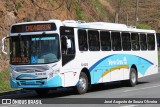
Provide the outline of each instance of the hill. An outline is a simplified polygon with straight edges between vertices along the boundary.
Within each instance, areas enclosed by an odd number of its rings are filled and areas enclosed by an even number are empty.
[[[137,23],[140,24],[148,25],[149,26],[153,29],[155,29],[158,33],[160,30],[160,5],[159,7],[160,3],[160,0],[137,0],[139,1],[138,4],[138,8],[137,13],[138,19]],[[113,9],[118,11],[119,8],[119,23],[126,23],[126,17],[127,15],[125,14],[128,14],[128,25],[132,25],[135,26],[135,20],[136,4],[136,0],[107,0],[110,5],[111,3],[111,6]],[[114,12],[116,12],[115,10]]]
[[[119,23],[125,23],[126,25],[126,16],[128,13],[128,25],[136,26],[135,25],[135,16],[136,0],[0,0],[0,40],[9,33],[10,27],[13,23],[21,22],[39,20],[59,19],[62,20],[68,19],[75,20],[96,21],[114,22],[115,20],[115,13],[118,12],[119,14]],[[160,0],[139,0],[138,9],[137,16],[138,14],[138,21],[137,23],[142,25],[142,27],[147,25],[150,28],[157,30],[155,31],[160,31],[160,22],[159,18],[160,16],[160,10],[159,3],[160,5]],[[0,54],[0,57],[1,61],[7,59],[7,56]],[[0,66],[3,67],[7,64],[4,64]],[[1,51],[1,46],[0,49]]]

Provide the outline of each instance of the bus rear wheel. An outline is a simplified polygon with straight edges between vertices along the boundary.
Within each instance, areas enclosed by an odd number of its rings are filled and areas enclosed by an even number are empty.
[[[132,87],[134,87],[137,83],[138,79],[137,74],[137,72],[135,68],[131,68],[130,73],[129,80],[128,81],[128,85]]]
[[[88,79],[87,75],[83,72],[81,72],[80,75],[78,83],[76,87],[76,92],[79,94],[85,94],[87,92],[88,88]]]

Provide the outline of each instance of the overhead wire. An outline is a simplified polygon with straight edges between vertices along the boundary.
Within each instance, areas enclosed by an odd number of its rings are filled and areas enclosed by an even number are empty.
[[[33,4],[34,5],[41,9],[48,11],[54,11],[60,8],[60,6],[61,8],[64,3],[64,0],[62,0],[60,5],[57,7],[53,9],[47,9],[38,5],[35,0],[31,0]],[[51,6],[53,7],[52,3]]]

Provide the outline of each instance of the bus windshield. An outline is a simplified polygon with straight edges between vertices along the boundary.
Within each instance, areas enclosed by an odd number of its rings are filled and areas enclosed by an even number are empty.
[[[60,57],[60,53],[59,38],[57,34],[44,34],[40,35],[26,35],[24,36],[20,35],[11,37],[10,41],[10,53],[11,57],[10,63],[14,65],[19,64],[41,64],[57,62],[58,61]]]

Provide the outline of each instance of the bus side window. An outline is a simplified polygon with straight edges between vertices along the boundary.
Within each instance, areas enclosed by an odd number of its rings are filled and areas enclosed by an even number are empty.
[[[82,51],[87,51],[88,49],[87,39],[87,35],[86,30],[80,30],[79,28],[78,33],[78,38],[79,50]]]
[[[89,30],[88,33],[89,46],[89,50],[92,51],[99,51],[100,49],[99,35],[99,32],[97,31]]]
[[[148,50],[155,50],[155,38],[154,34],[147,34],[147,40],[148,46]]]
[[[120,32],[111,32],[112,44],[112,50],[115,51],[120,51],[122,49],[121,45],[121,41]]]
[[[124,51],[128,51],[131,50],[131,44],[130,37],[130,33],[125,33],[127,32],[123,33],[123,31],[121,35],[122,35],[122,46]]]
[[[111,49],[111,43],[110,32],[105,31],[101,31],[100,34],[101,46],[101,50],[104,51],[110,51]]]
[[[141,50],[147,50],[147,43],[146,38],[146,34],[140,34],[140,44]]]
[[[137,33],[131,33],[131,38],[132,50],[140,50],[139,39],[139,34]]]

